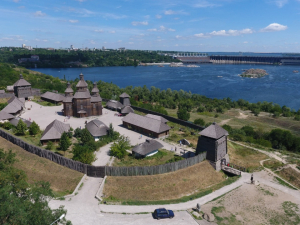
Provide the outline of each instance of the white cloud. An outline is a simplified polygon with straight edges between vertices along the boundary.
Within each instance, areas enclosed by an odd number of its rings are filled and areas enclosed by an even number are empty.
[[[247,44],[248,44],[248,41],[245,41],[242,43]]]
[[[80,21],[76,20],[69,20],[70,23],[78,23]]]
[[[95,44],[97,43],[93,40],[90,40],[90,44]]]
[[[25,8],[25,6],[20,6],[17,8],[21,9]]]
[[[113,30],[108,32],[111,33],[113,33],[111,34],[117,33]]]
[[[175,29],[164,27],[166,26],[160,26],[158,30],[157,28],[152,29],[148,29],[148,31],[155,32],[168,32],[166,31],[174,32],[175,30]]]
[[[143,26],[148,25],[148,22],[146,21],[140,22],[134,21],[131,23],[133,26],[141,25],[145,25]]]
[[[155,16],[157,19],[161,19],[163,17],[161,15],[157,15]]]
[[[95,30],[94,31],[94,32],[101,33],[105,32],[101,29],[97,29]]]
[[[133,44],[135,43],[133,42],[128,42],[128,44],[132,45]]]
[[[59,41],[54,42],[57,44],[58,44],[62,43]]]
[[[287,29],[288,28],[287,26],[276,23],[273,23],[271,24],[266,27],[262,29],[261,28],[261,32],[269,32],[282,31]]]
[[[214,31],[210,33],[209,34],[209,35],[214,36],[236,36],[244,34],[250,34],[254,32],[252,29],[246,28],[247,29],[239,30],[231,30],[225,31],[227,30]]]
[[[277,0],[273,2],[277,5],[277,7],[281,8],[286,4],[288,3],[288,0]]]
[[[208,34],[215,36],[226,36],[227,35],[225,30],[222,30],[218,31],[214,31]]]
[[[13,0],[13,2],[17,3],[21,1],[22,0]]]
[[[199,38],[203,38],[207,37],[205,34],[201,33],[197,34],[194,34],[194,36]]]
[[[181,11],[166,10],[164,13],[166,15],[174,15],[179,14],[183,15],[187,15],[189,14],[185,12],[181,10]]]
[[[176,12],[172,10],[168,10],[164,12],[165,15],[169,15],[176,14]]]
[[[42,11],[36,11],[34,14],[34,16],[38,17],[42,17],[46,15],[45,13],[42,13]]]
[[[85,2],[87,0],[77,0],[75,1],[81,2]]]

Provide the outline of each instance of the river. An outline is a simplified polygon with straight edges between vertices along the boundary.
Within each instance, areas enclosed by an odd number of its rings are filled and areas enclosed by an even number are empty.
[[[127,67],[101,67],[79,68],[38,68],[34,70],[56,77],[70,79],[79,78],[79,75],[82,71],[86,80],[111,82],[122,88],[129,86],[141,86],[145,85],[149,88],[153,86],[163,89],[171,88],[173,90],[183,90],[207,96],[207,97],[220,99],[228,97],[234,100],[244,99],[250,102],[266,101],[280,104],[281,106],[285,105],[297,110],[300,108],[300,92],[299,88],[300,80],[300,73],[293,73],[294,70],[300,70],[298,66],[250,65],[247,64],[243,65],[223,64],[219,65],[213,64],[201,64],[198,68],[177,67],[171,67],[167,66],[163,67],[151,66]],[[258,79],[244,78],[239,76],[245,69],[258,68],[266,70],[269,75]]]

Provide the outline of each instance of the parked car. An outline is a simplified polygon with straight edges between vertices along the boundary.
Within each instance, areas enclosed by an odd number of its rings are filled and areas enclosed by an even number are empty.
[[[155,209],[154,213],[153,214],[154,218],[159,220],[160,219],[169,218],[173,218],[174,216],[174,212],[171,210],[167,210],[164,208],[158,208],[160,209]]]

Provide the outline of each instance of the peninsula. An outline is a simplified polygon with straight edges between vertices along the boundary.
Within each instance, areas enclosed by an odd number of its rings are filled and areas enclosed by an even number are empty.
[[[265,75],[269,75],[268,74],[265,70],[261,69],[256,69],[250,68],[252,69],[249,69],[243,72],[240,76],[242,77],[257,78],[264,77]]]

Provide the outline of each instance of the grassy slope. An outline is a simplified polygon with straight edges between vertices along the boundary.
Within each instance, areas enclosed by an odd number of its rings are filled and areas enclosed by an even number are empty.
[[[228,151],[231,164],[232,163],[249,169],[250,172],[261,169],[260,161],[269,158],[266,155],[254,150],[235,144],[231,142],[228,142]]]
[[[14,166],[19,169],[23,170],[27,175],[29,183],[33,183],[37,181],[48,181],[51,185],[52,190],[56,192],[59,195],[63,195],[67,194],[72,193],[79,182],[83,175],[82,173],[75,171],[59,165],[47,159],[42,158],[28,152],[6,140],[0,137],[0,144],[1,148],[7,150],[11,149],[16,155],[17,161]]]
[[[210,164],[206,161],[203,162],[195,165],[172,173],[148,176],[122,177],[107,177],[104,189],[104,194],[108,201],[113,200],[121,202],[127,201],[137,205],[139,201],[148,201],[146,203],[150,203],[159,200],[172,200],[187,196],[185,200],[189,200],[192,194],[196,194],[204,191],[208,191],[206,194],[225,185],[220,183],[228,181],[231,179],[226,180],[224,174],[221,172],[216,172]],[[164,202],[155,202],[159,204]]]

